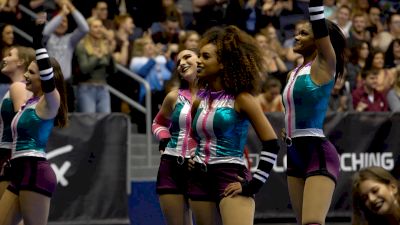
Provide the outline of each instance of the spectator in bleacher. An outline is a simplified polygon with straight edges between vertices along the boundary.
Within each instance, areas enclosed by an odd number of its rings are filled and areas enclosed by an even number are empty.
[[[295,41],[295,35],[294,35],[288,39],[285,40],[283,44],[283,46],[286,52],[284,59],[287,68],[291,68],[296,67],[302,64],[303,57],[299,54],[294,52],[293,49],[293,48]],[[305,20],[299,20],[301,21],[297,21],[294,28],[294,34],[299,33],[302,26],[302,24],[307,23],[307,21]]]
[[[354,13],[353,16],[352,21],[352,25],[350,29],[349,36],[347,39],[347,47],[350,48],[356,46],[362,42],[370,42],[371,38],[371,35],[367,29],[366,31],[367,21],[367,16],[364,12],[360,12],[358,13]]]
[[[353,204],[352,225],[398,225],[400,220],[400,185],[398,180],[386,170],[381,167],[368,167],[360,170],[353,175],[352,184],[352,198]]]
[[[333,19],[336,13],[338,6],[337,8],[336,1],[334,0],[324,0],[324,8],[325,6],[324,10],[325,18],[329,19]]]
[[[336,3],[337,7],[341,7],[342,5],[346,5],[350,7],[352,6],[352,2],[354,1],[344,0],[336,0]]]
[[[347,74],[346,70],[345,69],[343,76],[343,77],[337,79],[333,88],[331,92],[330,99],[329,98],[328,112],[346,112],[353,111],[353,107],[351,91],[350,85],[346,78]]]
[[[0,25],[0,35],[1,39],[0,40],[0,71],[3,66],[4,66],[3,62],[3,58],[9,55],[9,52],[14,45],[14,34],[13,27],[11,24],[3,23],[1,24]],[[0,99],[2,99],[5,93],[8,91],[9,87],[9,83],[11,82],[9,78],[0,72]]]
[[[271,112],[284,112],[284,107],[282,101],[282,97],[281,92],[282,86],[281,82],[277,79],[273,77],[267,77],[265,81],[264,80],[261,89],[261,93],[257,96],[257,100],[258,100],[264,113]]]
[[[352,25],[351,18],[352,11],[350,7],[346,5],[341,5],[337,10],[337,12],[335,18],[331,20],[336,23],[339,27],[346,38],[350,37],[349,36],[350,29]]]
[[[390,67],[395,67],[400,65],[400,38],[395,38],[390,44],[385,54],[385,67],[392,68]]]
[[[164,52],[156,47],[154,43],[150,37],[143,37],[135,40],[133,58],[132,58],[129,66],[130,70],[137,74],[141,76],[149,82],[151,88],[152,94],[153,113],[154,112],[158,111],[158,107],[162,102],[165,96],[164,83],[171,78],[171,72],[167,64],[169,63],[166,56],[165,57]],[[144,103],[145,90],[143,85],[141,85],[139,95],[139,102]]]
[[[115,37],[113,41],[115,45],[115,49],[112,54],[115,62],[120,64],[128,68],[130,60],[132,57],[133,43],[130,39],[136,28],[133,19],[130,15],[126,14],[122,14],[115,17],[114,22],[117,29],[114,33]],[[127,96],[131,99],[137,101],[138,99],[139,88],[139,84],[134,79],[119,71],[118,70],[116,75],[108,77],[107,82],[113,87]],[[132,113],[132,108],[126,103],[119,98],[111,94],[111,107],[113,112],[119,112]]]
[[[267,25],[267,26],[260,30],[260,34],[261,32],[266,38],[267,44],[269,49],[275,52],[278,56],[282,58],[285,57],[286,53],[286,49],[283,48],[282,44],[279,39],[277,29],[271,24]]]
[[[161,104],[165,96],[164,83],[171,78],[171,72],[168,66],[168,58],[163,54],[169,51],[155,47],[156,46],[150,37],[146,36],[147,37],[140,38],[136,40],[133,48],[134,52],[129,66],[130,70],[139,75],[145,79],[149,82],[152,93],[152,112],[156,112]],[[144,103],[145,90],[143,85],[141,85],[139,95],[139,102]]]
[[[125,0],[126,7],[127,9],[127,13],[131,15],[133,17],[136,26],[142,28],[140,29],[146,30],[150,27],[152,23],[159,20],[158,18],[162,13],[162,1],[160,0],[151,0],[153,1],[145,0],[134,0],[136,1],[129,0]]]
[[[388,47],[392,41],[393,39],[400,38],[400,14],[398,13],[394,13],[389,16],[387,23],[388,30],[378,33],[372,40],[372,47],[376,48],[384,52],[386,52]]]
[[[244,2],[243,3],[242,10],[241,10],[239,15],[236,16],[237,20],[237,24],[236,25],[243,30],[252,35],[253,35],[259,31],[261,11],[261,5],[259,1],[255,0],[248,0]]]
[[[0,44],[0,55],[2,58],[8,55],[10,49],[13,47],[14,43],[14,30],[12,24],[2,23],[0,25],[0,33],[1,37]]]
[[[93,17],[99,19],[100,19],[103,24],[104,27],[108,30],[113,30],[115,27],[113,22],[114,21],[108,18],[109,14],[108,4],[107,1],[103,0],[98,0],[95,5],[92,9],[91,13],[91,17]]]
[[[271,24],[277,29],[281,28],[280,27],[280,23],[279,18],[281,14],[284,10],[292,11],[293,7],[293,3],[292,1],[270,0],[264,0],[262,1],[261,12],[261,16],[259,17],[258,24],[259,29],[261,29],[265,27],[270,24]]]
[[[366,61],[366,65],[365,69],[370,70],[370,69],[377,70],[378,72],[377,83],[376,90],[383,93],[390,89],[393,85],[396,79],[397,75],[397,71],[395,67],[389,68],[384,68],[385,63],[384,59],[385,55],[382,51],[377,50],[370,52],[370,53]]]
[[[193,29],[202,34],[211,27],[221,25],[224,23],[224,18],[225,8],[229,2],[229,0],[193,0],[193,20],[191,25],[189,25],[189,29]]]
[[[396,112],[400,112],[400,76],[398,76],[396,81],[394,85],[388,92],[386,97],[390,110],[391,111]],[[399,70],[399,67],[396,68]]]
[[[351,91],[355,89],[357,86],[358,80],[360,76],[361,72],[366,65],[366,61],[370,53],[370,46],[369,42],[363,41],[356,46],[350,49],[350,54],[349,61],[346,65],[347,73],[347,80],[349,81],[350,85]]]
[[[189,25],[193,20],[193,3],[192,1],[182,0],[175,0],[175,5],[181,10],[184,22],[184,28],[187,28]]]
[[[184,29],[184,19],[181,11],[177,6],[175,3],[176,0],[161,0],[162,4],[162,13],[160,14],[159,21],[160,22],[164,21],[168,16],[172,15],[176,16],[178,21],[179,27],[180,29]]]
[[[171,43],[179,44],[179,34],[181,30],[180,25],[179,17],[177,12],[171,12],[171,14],[167,15],[164,19],[163,21],[153,23],[150,29],[151,31],[151,36],[153,40],[153,42],[157,44],[160,43],[166,46],[167,45]]]
[[[261,48],[264,53],[265,63],[266,61],[267,66],[267,70],[263,75],[262,80],[264,80],[264,82],[267,77],[273,77],[277,79],[281,82],[281,86],[285,85],[286,76],[286,72],[287,74],[288,70],[285,64],[282,59],[276,51],[276,50],[281,48],[279,48],[273,49],[272,43],[270,41],[268,44],[268,39],[264,34],[260,33],[259,33],[255,35],[255,38],[258,44]]]
[[[29,9],[33,10],[33,11],[38,13],[39,12],[43,12],[45,10],[44,5],[45,1],[41,0],[19,0],[20,5],[21,4],[25,4],[23,5],[28,6]],[[59,3],[63,1],[64,0],[54,0]]]
[[[75,111],[75,96],[72,84],[72,60],[74,53],[74,51],[80,40],[85,36],[89,29],[86,19],[82,15],[69,0],[65,0],[63,1],[59,1],[59,6],[61,10],[58,15],[52,18],[46,25],[43,32],[44,38],[48,38],[46,46],[50,56],[54,57],[60,63],[66,84],[68,108],[71,112]],[[77,25],[73,32],[67,33],[69,26],[67,15],[71,15]]]
[[[356,89],[352,92],[353,102],[353,106],[356,112],[364,112],[368,111],[375,112],[381,112],[388,111],[388,105],[386,100],[386,96],[381,92],[377,91],[378,82],[379,70],[373,69],[364,69],[361,74],[362,81],[362,85]]]
[[[17,13],[18,8],[17,8],[19,1],[20,0],[0,0],[0,21],[4,23],[11,23],[11,24],[15,23],[18,14]]]
[[[200,39],[200,34],[199,36],[198,32],[191,30],[187,30],[183,32],[182,32],[179,38],[179,51],[181,51],[185,49],[197,49],[198,47],[198,43]]]
[[[367,29],[371,34],[372,39],[374,37],[379,33],[383,31],[384,31],[384,26],[381,20],[381,10],[379,6],[380,5],[373,5],[369,8],[368,13]]]
[[[130,40],[131,35],[133,35],[135,29],[135,25],[133,19],[130,15],[126,14],[122,14],[124,15],[119,15],[115,16],[114,21],[114,22],[116,29],[115,34],[116,46],[115,53],[120,53],[114,55],[115,57],[116,62],[123,65],[128,67],[129,61],[131,58],[132,51],[133,49],[133,45]]]
[[[77,110],[80,112],[98,112],[109,113],[111,112],[110,95],[108,88],[106,86],[106,78],[113,75],[116,72],[110,44],[110,40],[106,39],[109,35],[103,26],[101,20],[93,17],[87,20],[89,27],[89,33],[81,40],[76,49],[75,52],[78,64],[80,70],[80,74],[73,74],[77,82]]]
[[[369,4],[369,0],[352,0],[353,2],[352,6],[352,10],[355,14],[362,13],[367,13],[370,6]]]
[[[166,55],[168,50],[163,51],[163,49],[157,48],[150,36],[146,35],[144,37],[136,39],[134,43],[134,49],[132,58],[129,65],[129,69],[133,72],[139,75],[148,81],[150,86],[151,92],[152,103],[151,107],[152,117],[157,113],[166,95],[165,88],[165,84],[171,77],[171,72],[168,65],[169,63]],[[145,119],[142,113],[136,115],[133,122],[137,123],[139,132],[145,132]],[[138,100],[141,104],[145,104],[145,89],[143,85],[140,85],[139,90],[139,95]]]
[[[53,9],[46,8],[44,4],[46,2],[43,0],[18,0],[18,8],[21,7],[25,10],[19,10],[20,14],[17,14],[18,18],[15,25],[23,30],[23,31],[32,36],[34,35],[35,30],[33,29],[35,25],[33,20],[37,17],[41,17],[44,13],[45,12],[47,17],[51,16],[54,12]],[[62,0],[54,0],[54,2],[60,2],[64,0]],[[30,45],[31,43],[29,42],[24,45]]]

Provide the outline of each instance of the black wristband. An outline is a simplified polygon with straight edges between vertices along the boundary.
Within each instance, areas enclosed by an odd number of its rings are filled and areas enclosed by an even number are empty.
[[[257,193],[261,188],[268,178],[271,171],[276,161],[277,155],[280,148],[277,139],[273,139],[266,141],[262,141],[262,145],[263,147],[260,155],[260,159],[258,165],[257,170],[254,174],[252,180],[248,182],[247,181],[241,182],[242,188],[242,195],[247,196],[251,196]]]
[[[318,6],[322,6],[323,4],[323,0],[310,0],[309,5],[311,7]]]
[[[242,191],[241,195],[251,197],[255,195],[255,194],[259,192],[259,191],[263,185],[264,184],[260,181],[256,179],[253,179],[249,181],[245,181],[241,182],[242,190]]]
[[[55,88],[55,83],[53,69],[50,62],[49,56],[46,49],[44,48],[40,48],[36,49],[36,59],[39,70],[42,87],[42,89],[45,93],[49,93],[53,91]]]
[[[310,1],[309,8],[310,20],[315,38],[318,39],[325,37],[329,35],[328,29],[325,20],[324,11],[324,7],[322,1],[323,0],[319,0],[315,1]]]
[[[170,140],[170,138],[164,138],[160,140],[159,143],[159,151],[164,151],[168,144]]]
[[[33,48],[35,49],[39,49],[43,47],[44,46],[43,39],[43,31],[45,24],[37,24],[34,26],[33,39]]]

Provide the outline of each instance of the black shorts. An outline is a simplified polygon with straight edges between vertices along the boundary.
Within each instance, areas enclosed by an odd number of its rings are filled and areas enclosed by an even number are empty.
[[[326,176],[332,179],[336,183],[339,174],[340,164],[339,154],[337,153],[336,149],[333,145],[328,139],[319,137],[298,137],[292,139],[292,145],[287,147],[287,175],[290,176],[302,178],[306,178],[311,176],[320,175]]]
[[[51,197],[55,190],[57,184],[57,180],[56,176],[47,159],[39,157],[20,157],[11,160],[11,180],[9,185],[7,189],[17,195],[22,190],[32,191],[46,196]]]

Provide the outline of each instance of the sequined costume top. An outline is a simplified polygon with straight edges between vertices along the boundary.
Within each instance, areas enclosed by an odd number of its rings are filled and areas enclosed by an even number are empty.
[[[331,90],[334,85],[334,79],[323,85],[318,85],[313,82],[310,75],[311,67],[311,62],[301,68],[297,68],[291,72],[289,79],[283,93],[283,101],[285,108],[285,125],[287,136],[290,137],[311,136],[324,137],[323,128],[323,124],[328,106]]]
[[[194,160],[200,163],[212,164],[223,163],[234,163],[244,165],[243,154],[244,156],[244,147],[246,143],[249,123],[249,120],[236,112],[234,107],[235,103],[235,97],[223,91],[214,92],[206,91],[198,95],[202,98],[192,123],[193,133],[198,142],[198,145],[196,151],[196,156]]]
[[[37,105],[39,98],[35,97],[29,100],[21,109],[16,115],[12,121],[11,125],[13,138],[12,158],[15,158],[25,156],[42,157],[46,157],[46,153],[45,148],[52,130],[54,126],[54,119],[44,120],[38,117],[36,113],[35,109]]]
[[[14,117],[17,114],[14,110],[14,108],[12,100],[11,100],[9,91],[7,91],[7,92],[0,103],[0,135],[1,139],[0,144],[0,148],[12,149],[12,141],[11,122]]]

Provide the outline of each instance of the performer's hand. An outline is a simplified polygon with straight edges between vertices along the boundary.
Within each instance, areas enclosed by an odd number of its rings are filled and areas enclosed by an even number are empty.
[[[285,143],[286,139],[286,134],[287,136],[285,128],[282,128],[281,131],[281,137],[282,141],[284,141]]]
[[[239,176],[237,177],[239,181],[240,182],[235,182],[231,183],[225,188],[224,193],[223,193],[225,197],[234,197],[239,194],[242,193],[242,182],[245,180],[241,177]]]
[[[46,21],[47,14],[44,12],[40,13],[38,13],[35,22],[34,30],[33,35],[33,47],[36,49],[42,48],[43,46],[43,31]]]
[[[164,138],[160,140],[159,145],[159,151],[162,155],[165,150],[166,146],[167,146],[170,139],[171,138]]]
[[[194,169],[195,165],[195,160],[194,162],[193,158],[189,158],[188,163],[188,170],[190,170]]]

